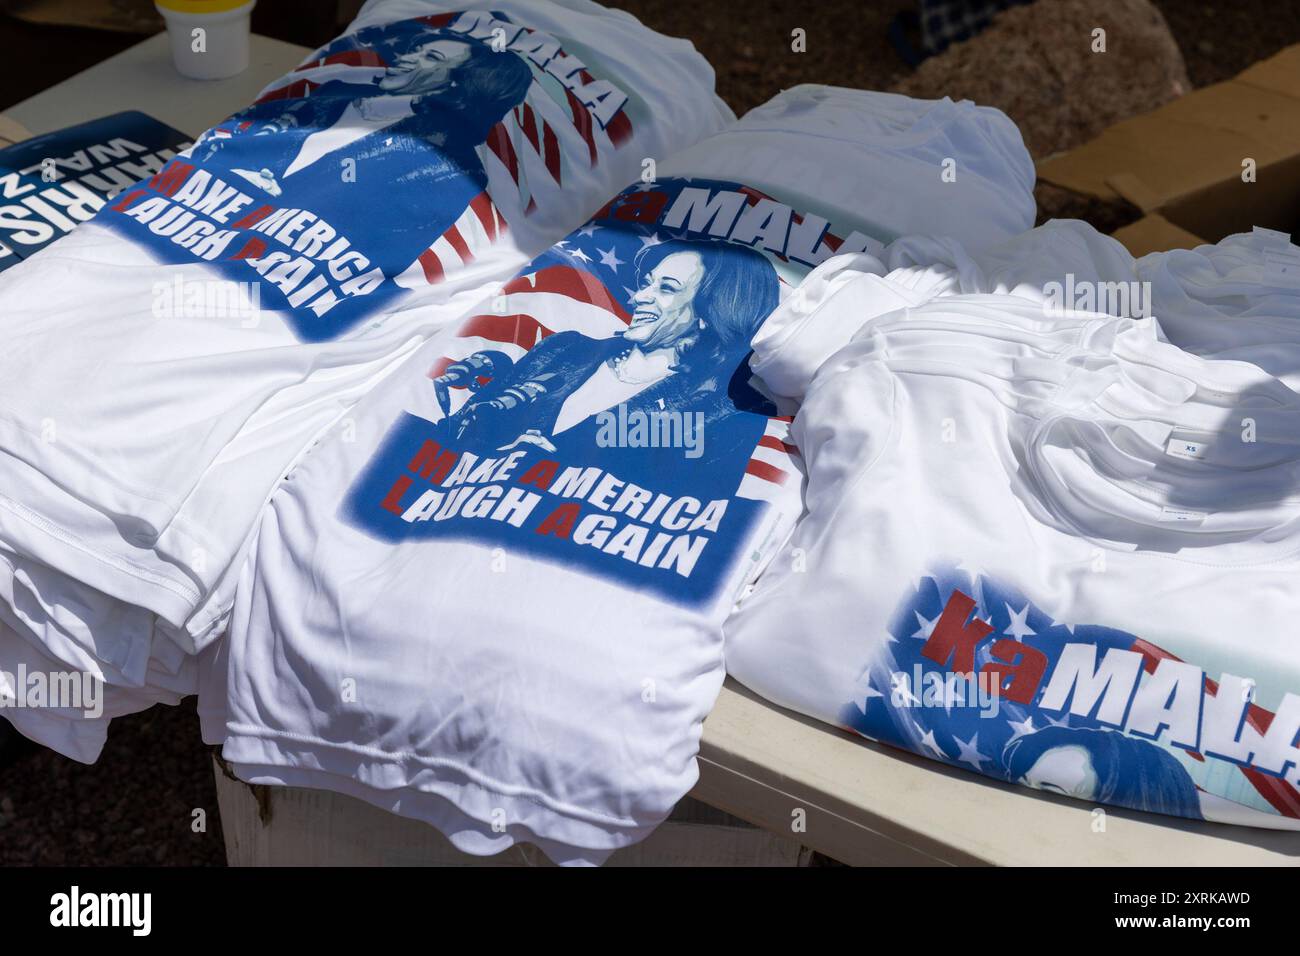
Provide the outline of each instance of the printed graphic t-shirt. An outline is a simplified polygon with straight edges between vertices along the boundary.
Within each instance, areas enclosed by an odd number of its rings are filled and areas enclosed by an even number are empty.
[[[592,221],[505,286],[504,314],[485,313],[430,341],[411,364],[356,406],[353,443],[332,433],[307,456],[272,498],[243,573],[217,678],[202,689],[206,732],[246,780],[339,788],[437,825],[468,852],[497,852],[516,840],[535,842],[559,862],[594,862],[649,833],[693,785],[700,725],[723,680],[719,627],[737,592],[789,528],[799,508],[797,453],[783,440],[788,424],[748,380],[749,336],[777,304],[784,262],[742,246],[705,238],[657,238],[655,230],[622,217],[657,204],[656,223],[692,197],[683,181],[661,180],[650,190],[628,189]],[[339,698],[339,680],[357,693]]]
[[[1300,674],[1287,623],[1294,618],[1300,507],[1296,486],[1300,409],[1285,386],[1248,364],[1197,359],[1147,336],[1118,336],[1112,365],[1067,358],[1018,366],[1010,375],[975,347],[936,358],[881,356],[878,337],[863,335],[822,364],[791,431],[807,463],[807,515],[725,628],[728,673],[776,703],[953,766],[1097,803],[1233,823],[1292,828],[1300,822],[1296,737],[1300,729]],[[960,297],[921,308],[959,308]]]
[[[718,129],[731,115],[712,93],[712,70],[687,42],[659,36],[627,16],[586,2],[506,2],[467,11],[432,1],[392,0],[370,4],[349,33],[313,54],[302,67],[267,89],[255,104],[201,136],[195,146],[117,196],[93,220],[0,278],[5,348],[0,355],[0,536],[9,546],[124,602],[141,605],[180,629],[231,564],[267,494],[297,453],[442,324],[459,317],[536,254],[577,225],[641,168],[643,157],[666,155]]]
[[[874,94],[802,90],[785,131],[761,109],[743,148],[761,175],[743,184],[718,178],[736,156],[737,141],[724,135],[660,167],[660,178],[631,187],[504,287],[492,309],[439,336],[355,409],[350,442],[335,430],[298,465],[272,499],[243,572],[227,641],[205,654],[204,731],[245,780],[335,788],[437,825],[469,853],[497,852],[517,839],[535,842],[557,861],[593,862],[647,834],[694,784],[700,726],[723,681],[720,623],[801,512],[799,460],[780,408],[749,381],[750,339],[790,286],[836,252],[880,247],[871,225],[893,215],[879,193],[809,176],[799,152],[813,130],[834,126],[854,101],[870,117]],[[864,182],[876,160],[903,174],[908,143],[921,143],[911,167],[919,217],[953,201],[979,205],[979,192],[925,196],[921,183],[939,175],[922,137],[857,136],[851,129],[836,148]],[[793,207],[785,192],[809,194],[810,207]],[[987,122],[985,114],[960,113],[954,124]]]

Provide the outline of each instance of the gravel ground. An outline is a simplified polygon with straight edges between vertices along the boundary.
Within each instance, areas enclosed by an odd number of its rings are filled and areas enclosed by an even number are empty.
[[[887,40],[887,28],[899,12],[916,7],[914,0],[819,0],[815,3],[797,3],[787,0],[610,0],[662,33],[689,38],[716,69],[718,93],[738,115],[766,101],[783,89],[808,81],[855,88],[885,89],[909,71]],[[792,31],[798,28],[806,31],[806,53],[792,52]]]
[[[96,766],[83,766],[26,743],[0,752],[0,865],[53,864],[223,865],[224,856],[208,753],[199,740],[198,724],[192,704],[177,708],[160,708],[114,722],[103,757]],[[717,69],[719,92],[738,113],[799,82],[820,82],[859,88],[887,88],[903,76],[907,69],[886,40],[886,29],[897,12],[913,5],[907,0],[827,0],[805,5],[786,0],[612,0],[660,31],[690,38]],[[1300,4],[1255,0],[1210,4],[1178,0],[1156,0],[1182,50],[1194,86],[1218,82],[1300,38]],[[23,63],[46,44],[31,45],[34,29],[0,20],[0,44],[8,54],[0,69],[9,102],[29,93],[34,69],[46,85],[58,81],[48,62]],[[75,72],[135,41],[81,31],[54,31],[66,72]],[[807,53],[790,51],[792,29],[807,30]],[[194,810],[206,810],[207,831],[193,832]]]
[[[805,81],[860,88],[885,89],[910,72],[885,37],[889,25],[901,10],[916,8],[914,0],[823,0],[806,4],[779,0],[609,0],[661,32],[690,38],[716,68],[718,92],[739,113],[763,102],[782,89]],[[1153,0],[1166,19],[1182,51],[1194,86],[1201,86],[1228,79],[1252,63],[1300,40],[1300,3],[1271,0],[1223,0],[1217,3],[1199,3],[1192,0]],[[797,27],[807,31],[807,53],[792,53],[789,34]]]
[[[94,765],[81,765],[21,739],[0,760],[0,865],[224,865],[225,857],[210,760],[199,735],[199,725],[192,697],[179,707],[160,707],[113,722],[102,758]],[[195,833],[195,822],[205,818],[206,829]]]

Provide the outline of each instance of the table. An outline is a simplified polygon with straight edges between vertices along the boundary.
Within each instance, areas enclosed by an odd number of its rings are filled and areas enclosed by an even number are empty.
[[[792,813],[805,811],[805,832],[793,835],[806,845],[850,864],[947,865],[1162,865],[1167,866],[1300,865],[1300,834],[1166,818],[1107,807],[1102,818],[1087,804],[1034,792],[894,750],[772,706],[729,679],[705,725],[700,757],[701,778],[691,796],[775,832],[791,833]]]
[[[700,778],[692,797],[849,864],[992,865],[1300,865],[1300,834],[1158,818],[1110,809],[1099,819],[1092,807],[1006,785],[881,747],[768,704],[728,679],[705,726],[700,752]],[[165,35],[160,34],[12,108],[7,114],[36,134],[135,107],[193,136],[251,101],[265,84],[295,67],[309,50],[254,34],[249,71],[221,82],[186,80],[173,71]],[[395,846],[410,838],[408,829],[393,827]],[[344,803],[328,811],[336,816],[355,812]]]
[[[6,113],[34,136],[128,109],[138,109],[175,128],[194,136],[252,102],[267,83],[292,70],[312,51],[308,48],[254,34],[251,39],[249,68],[238,76],[224,80],[204,81],[182,78],[173,68],[167,34],[160,33],[10,108]]]

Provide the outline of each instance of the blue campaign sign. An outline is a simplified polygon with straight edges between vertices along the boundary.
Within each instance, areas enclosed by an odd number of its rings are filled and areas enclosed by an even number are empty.
[[[156,174],[177,152],[191,145],[187,135],[139,111],[126,111],[29,139],[0,151],[0,270],[18,263],[73,230],[80,223],[92,217],[113,195]]]

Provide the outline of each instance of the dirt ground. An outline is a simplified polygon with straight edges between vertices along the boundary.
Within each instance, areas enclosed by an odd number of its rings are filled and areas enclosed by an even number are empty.
[[[0,865],[32,864],[223,865],[224,855],[208,754],[199,741],[198,721],[191,706],[157,709],[114,722],[103,757],[96,766],[82,766],[24,742],[0,754]],[[719,92],[738,113],[801,81],[865,88],[888,88],[908,70],[887,41],[886,28],[899,11],[914,5],[908,0],[819,0],[813,4],[779,0],[612,0],[662,32],[689,37],[716,68]],[[1156,0],[1183,52],[1191,80],[1198,86],[1226,79],[1250,64],[1300,40],[1300,4],[1263,0],[1199,3],[1188,0]],[[135,36],[32,26],[0,17],[0,109],[139,41]],[[790,32],[797,27],[807,30],[807,54],[791,53]],[[193,827],[195,809],[206,810],[206,830],[196,833]],[[281,32],[281,38],[306,43],[314,40]]]
[[[718,93],[739,113],[765,101],[782,89],[807,81],[858,88],[884,89],[910,71],[887,40],[886,29],[900,11],[917,7],[913,0],[820,0],[814,3],[796,3],[786,0],[624,0],[619,4],[662,33],[689,37],[716,68]],[[1223,0],[1214,4],[1189,0],[1155,0],[1183,53],[1193,85],[1200,86],[1228,79],[1252,63],[1300,40],[1300,4],[1258,0]],[[791,53],[790,32],[797,27],[807,30],[807,54]]]

